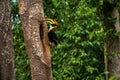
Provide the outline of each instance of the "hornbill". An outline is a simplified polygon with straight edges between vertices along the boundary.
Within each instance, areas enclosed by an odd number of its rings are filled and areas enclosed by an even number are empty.
[[[49,18],[46,18],[45,20],[48,25],[48,36],[50,43],[51,46],[56,45],[57,47],[57,41],[58,43],[57,36],[57,35],[54,30],[56,29],[58,25],[57,21]]]

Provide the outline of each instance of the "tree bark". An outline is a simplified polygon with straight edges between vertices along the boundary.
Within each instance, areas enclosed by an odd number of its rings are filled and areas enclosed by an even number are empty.
[[[48,37],[48,30],[45,22],[43,22],[44,17],[43,6],[42,0],[19,0],[19,10],[20,8],[19,12],[23,28],[24,38],[26,46],[27,53],[29,57],[30,61],[30,65],[31,69],[32,80],[52,80],[51,63],[50,49]]]
[[[116,77],[115,78],[115,80],[118,80],[120,77],[120,36],[119,34],[116,38],[115,36],[113,37],[109,36],[112,34],[108,34],[107,37],[106,42],[105,40],[105,44],[104,46],[105,52],[109,53],[107,54],[109,55],[105,56],[105,60],[106,70],[110,73],[106,74],[106,80],[107,80],[112,76]],[[114,30],[115,30],[116,34],[118,32],[120,32],[119,17],[119,13],[117,7],[116,8],[114,4],[110,4],[109,2],[104,2],[103,7],[104,23],[105,29],[104,27],[105,32],[106,32],[111,29]],[[110,18],[116,18],[115,22],[113,22],[110,20],[108,19]],[[115,34],[114,32],[112,35]]]
[[[13,57],[14,59],[13,52],[13,39],[12,32],[11,19],[11,15],[10,4],[10,0],[0,0],[0,80],[14,80],[14,61]]]

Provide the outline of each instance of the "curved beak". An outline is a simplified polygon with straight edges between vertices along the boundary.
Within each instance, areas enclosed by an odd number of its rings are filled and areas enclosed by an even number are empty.
[[[51,28],[48,30],[49,33],[50,31],[55,29],[55,27],[49,27]]]

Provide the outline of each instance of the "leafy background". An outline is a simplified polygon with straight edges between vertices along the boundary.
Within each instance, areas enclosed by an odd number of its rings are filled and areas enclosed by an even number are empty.
[[[51,18],[57,20],[59,24],[58,28],[55,30],[57,34],[58,38],[58,46],[57,46],[51,50],[52,60],[52,64],[53,80],[104,80],[105,76],[104,65],[104,52],[103,48],[104,34],[105,34],[103,28],[101,11],[102,9],[103,0],[96,1],[92,0],[43,0],[45,17]],[[18,6],[18,1],[15,0],[11,2],[12,16],[12,20],[13,26],[12,24],[14,40],[15,58],[15,66],[16,80],[31,80],[29,62],[29,60],[25,50],[25,46],[23,36],[22,28],[20,22],[18,11],[19,11]]]

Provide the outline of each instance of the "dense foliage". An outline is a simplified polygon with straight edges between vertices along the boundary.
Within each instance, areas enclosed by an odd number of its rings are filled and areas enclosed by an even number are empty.
[[[102,1],[102,0],[98,2],[90,0],[72,0],[74,1],[68,0],[44,0],[44,7],[45,17],[47,17],[58,20],[59,25],[57,29],[56,30],[56,34],[57,32],[59,43],[58,41],[58,46],[52,49],[51,53],[52,57],[52,65],[53,79],[56,80],[103,80],[104,78],[104,59],[103,54],[104,56],[103,45],[103,36],[104,34],[102,25],[101,20],[101,14],[98,8],[101,9]],[[12,12],[13,32],[14,38],[15,58],[15,64],[16,76],[16,80],[29,80],[31,79],[30,74],[29,62],[25,49],[25,47],[21,25],[19,19],[17,2],[12,2]]]

